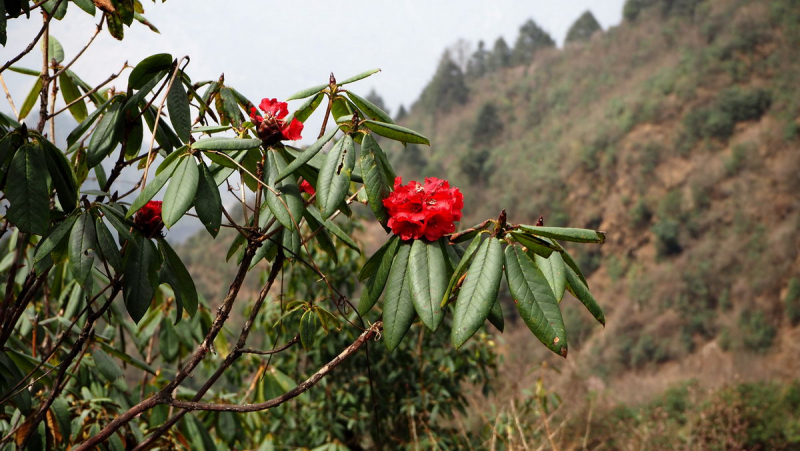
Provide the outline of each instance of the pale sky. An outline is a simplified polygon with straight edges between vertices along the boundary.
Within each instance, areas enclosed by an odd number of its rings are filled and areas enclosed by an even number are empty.
[[[162,31],[158,35],[135,21],[122,42],[116,41],[104,30],[73,70],[91,84],[104,80],[127,60],[132,66],[148,55],[165,52],[177,57],[188,55],[192,58],[187,72],[195,81],[218,78],[224,71],[227,82],[256,103],[263,97],[285,98],[298,90],[327,82],[328,75],[332,70],[340,80],[370,68],[381,68],[383,72],[353,86],[354,91],[366,94],[372,87],[378,90],[394,113],[401,104],[408,105],[415,100],[431,76],[444,49],[463,37],[474,46],[481,39],[490,47],[499,35],[512,45],[522,22],[531,17],[561,44],[568,28],[585,10],[591,10],[604,29],[620,23],[623,0],[516,1],[508,0],[394,1],[359,0],[335,2],[316,0],[289,2],[246,0],[169,0],[165,3],[143,1],[145,16]],[[91,36],[96,20],[71,3],[64,22],[53,21],[52,33],[64,46],[68,62]],[[18,19],[9,21],[7,46],[0,49],[0,62],[5,62],[25,46],[39,29],[41,18],[37,11],[30,20]],[[7,72],[3,74],[18,106],[33,82],[32,78]],[[18,64],[37,70],[41,65],[41,54],[35,51]],[[123,90],[128,77],[124,75],[114,84]],[[10,112],[7,102],[0,99],[2,112]]]

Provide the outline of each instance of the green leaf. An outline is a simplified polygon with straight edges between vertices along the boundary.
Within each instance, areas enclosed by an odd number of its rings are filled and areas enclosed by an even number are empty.
[[[214,137],[197,141],[191,147],[198,150],[232,151],[255,149],[261,146],[262,141],[259,139],[243,139],[219,137]]]
[[[320,247],[333,261],[335,265],[338,264],[338,252],[330,235],[322,223],[318,222],[311,214],[306,211],[303,214],[312,232],[315,232],[315,238]]]
[[[39,141],[43,149],[48,171],[53,182],[60,203],[63,210],[68,213],[77,208],[78,196],[78,189],[76,177],[70,163],[62,152],[49,141],[42,137]]]
[[[76,74],[72,71],[68,69],[69,70],[64,71],[72,78],[75,83],[85,94],[92,91],[93,87],[89,85],[84,81]],[[100,92],[95,92],[91,93],[88,97],[94,105],[99,106],[106,101],[104,94],[108,91],[106,90],[100,90]]]
[[[389,239],[368,259],[358,274],[358,280],[362,282],[374,275],[380,265],[384,255],[388,249],[396,245],[395,241],[400,239],[395,235],[391,235]]]
[[[56,420],[59,431],[62,437],[66,438],[71,436],[71,416],[69,410],[69,404],[62,396],[54,400],[52,404],[51,409]]]
[[[351,137],[347,135],[338,142],[328,154],[321,169],[316,188],[318,205],[323,218],[328,218],[338,209],[339,205],[345,198],[349,189],[351,174],[355,164],[355,147]]]
[[[90,0],[72,0],[73,4],[74,3],[81,9],[92,16],[94,16],[96,12],[95,4]]]
[[[160,32],[157,27],[153,24],[147,19],[144,16],[137,12],[134,12],[133,16],[135,20],[146,26],[152,31],[160,34]]]
[[[77,86],[70,76],[66,72],[59,75],[59,86],[61,90],[62,96],[66,104],[69,104],[82,96]],[[82,100],[69,107],[69,110],[72,115],[79,123],[83,121],[87,118],[88,114],[86,103]]]
[[[411,297],[416,311],[425,326],[434,331],[438,328],[444,317],[444,309],[440,305],[440,301],[445,293],[448,279],[447,274],[446,258],[441,247],[438,242],[429,242],[421,240],[414,240],[408,262],[409,266],[407,276],[411,290]]]
[[[97,239],[94,220],[89,212],[85,212],[80,214],[70,234],[69,245],[70,268],[74,278],[87,292],[91,292],[92,282],[91,276],[94,260],[92,253],[96,249],[97,243]]]
[[[21,231],[40,235],[44,235],[47,231],[49,223],[49,194],[46,179],[47,179],[46,162],[41,148],[35,147],[27,144],[20,147],[14,155],[8,171],[5,191],[6,197],[10,204],[7,213],[7,219]]]
[[[112,383],[125,375],[115,360],[108,355],[102,349],[96,348],[92,353],[95,364],[101,376],[107,381]]]
[[[136,65],[129,75],[128,82],[128,87],[139,90],[159,75],[162,76],[172,67],[173,61],[173,57],[169,54],[163,53],[149,56]]]
[[[382,248],[372,256],[362,269],[362,274],[367,270],[371,273],[362,292],[357,309],[359,315],[364,316],[371,310],[384,290],[386,286],[392,264],[400,246],[400,239],[396,236],[392,236]],[[374,270],[368,269],[369,268],[374,268]]]
[[[304,98],[309,97],[318,93],[329,86],[328,84],[321,85],[299,91],[287,98],[287,101],[295,100]]]
[[[548,282],[557,301],[560,302],[563,297],[566,285],[566,278],[565,265],[560,253],[554,252],[547,258],[542,257],[538,254],[534,255],[534,260],[537,266],[541,271]]]
[[[131,126],[129,130],[127,140],[125,144],[125,157],[129,160],[136,157],[142,149],[142,145],[144,136],[144,128],[142,119],[137,119]],[[100,165],[95,168],[103,167]]]
[[[20,108],[18,118],[20,121],[28,116],[34,106],[36,102],[39,97],[43,84],[41,78],[37,78],[33,86],[29,92]]]
[[[120,97],[111,105],[106,113],[100,121],[92,134],[89,146],[87,152],[87,164],[88,168],[92,168],[102,162],[114,149],[118,145],[120,132],[124,119],[120,113],[122,108],[122,98]]]
[[[201,159],[200,166],[200,176],[198,181],[197,192],[195,202],[195,209],[200,220],[212,236],[216,237],[221,227],[222,208],[221,197],[217,186],[210,172],[203,161]]]
[[[396,124],[389,115],[376,105],[357,95],[352,92],[348,91],[347,94],[351,101],[370,118],[377,121],[390,124]]]
[[[513,239],[523,245],[530,251],[545,258],[549,258],[552,253],[560,250],[560,248],[540,238],[522,233],[514,232],[510,232]]]
[[[167,96],[167,105],[170,121],[178,137],[185,143],[189,143],[191,128],[191,117],[189,101],[185,90],[182,83],[177,79],[173,84]]]
[[[198,297],[196,288],[191,275],[186,268],[181,259],[165,239],[158,239],[159,249],[163,258],[163,264],[169,269],[173,276],[177,286],[171,284],[177,297],[185,308],[190,317],[194,316],[198,307]]]
[[[67,136],[67,143],[69,147],[73,146],[91,127],[96,120],[115,99],[121,98],[121,96],[116,96],[107,100],[91,113]]]
[[[337,127],[330,130],[313,144],[300,153],[291,163],[282,170],[281,170],[276,179],[275,182],[279,182],[289,176],[319,153],[326,143],[332,139],[338,131]]]
[[[605,243],[605,234],[602,232],[586,229],[571,228],[549,227],[524,225],[520,225],[520,229],[532,234],[545,237],[567,241],[587,243]]]
[[[62,20],[65,16],[68,4],[68,1],[66,0],[59,2],[59,0],[47,0],[42,6],[43,10],[44,9],[57,20]]]
[[[293,259],[300,255],[302,239],[299,234],[299,228],[291,231],[284,228],[281,234],[282,246],[288,258]]]
[[[244,117],[240,111],[238,101],[236,96],[232,89],[227,87],[222,87],[218,93],[216,105],[217,110],[220,115],[220,119],[223,125],[230,123],[238,128],[242,123],[244,121]]]
[[[328,230],[348,247],[360,253],[361,251],[356,242],[336,224],[329,219],[323,220],[319,211],[312,206],[308,206],[307,210],[311,213],[318,222],[323,223]]]
[[[64,239],[68,236],[78,217],[78,215],[67,216],[67,218],[53,229],[48,236],[39,242],[34,255],[34,263],[38,263],[48,257]]]
[[[296,119],[301,122],[304,122],[311,116],[321,103],[325,96],[323,93],[318,93],[316,96],[310,97],[299,107],[291,114],[284,119],[285,123],[291,123],[291,119]]]
[[[505,250],[505,261],[506,279],[520,316],[531,331],[550,350],[563,357],[567,357],[567,342],[564,322],[557,302],[549,283],[542,272],[536,266],[527,253],[517,246],[508,245]]]
[[[279,222],[287,229],[292,231],[299,225],[305,205],[304,200],[297,186],[293,181],[285,180],[279,184],[269,183],[280,193],[279,197],[273,190],[266,189],[265,197],[270,210]],[[276,152],[267,152],[267,174],[268,178],[273,178],[282,168],[286,166],[282,156]]]
[[[562,248],[561,255],[566,265],[573,270],[583,283],[588,287],[588,283],[585,278],[577,263],[572,257],[566,250]]]
[[[460,290],[457,298],[452,331],[452,343],[458,349],[484,324],[496,300],[503,270],[503,250],[499,240],[495,238],[489,238],[480,245],[469,268],[463,285]]]
[[[300,325],[300,334],[301,342],[305,350],[308,351],[313,345],[315,341],[318,325],[317,323],[318,319],[316,314],[313,311],[309,310],[304,312],[301,318]]]
[[[499,299],[494,303],[491,309],[488,316],[488,320],[501,334],[504,330],[504,318],[501,303]]]
[[[381,71],[381,69],[377,68],[376,69],[372,69],[346,79],[343,81],[336,83],[340,86],[348,84],[368,77],[372,75]]]
[[[98,217],[95,222],[95,226],[97,235],[97,239],[100,249],[102,255],[105,259],[117,273],[123,271],[123,261],[119,249],[116,244],[113,237],[101,218]]]
[[[191,207],[195,199],[199,181],[199,171],[194,157],[190,155],[182,158],[170,179],[170,183],[164,196],[162,207],[162,218],[167,229],[171,228]]]
[[[172,324],[166,318],[162,318],[160,325],[159,336],[159,348],[161,355],[165,362],[174,362],[179,353],[180,347],[180,339]]]
[[[473,238],[458,263],[451,277],[440,304],[441,306],[445,306],[451,296],[456,284],[466,272],[477,250],[481,243],[481,237],[479,233]]]
[[[401,243],[388,275],[383,311],[384,340],[389,351],[394,350],[402,340],[413,322],[415,314],[414,304],[411,298],[410,288],[406,276],[412,243]]]
[[[64,59],[64,51],[62,46],[58,40],[51,34],[48,37],[48,61],[55,59],[57,63],[62,63]],[[62,4],[66,5],[67,0],[63,0]]]
[[[158,253],[149,239],[136,235],[136,246],[129,246],[126,253],[125,267],[123,281],[123,295],[127,311],[137,324],[144,316],[147,311],[154,296],[158,281],[158,274],[159,260]]]
[[[362,142],[360,162],[362,176],[364,180],[364,186],[369,201],[369,205],[378,221],[385,226],[389,218],[386,209],[383,204],[383,200],[391,193],[394,180],[387,179],[387,171],[383,164],[385,159],[378,155],[384,153],[371,135],[365,135]]]
[[[169,162],[160,173],[157,172],[156,176],[146,186],[136,198],[131,205],[125,217],[129,218],[148,202],[157,194],[170,178],[177,168],[180,162],[176,159]],[[167,163],[166,159],[163,163]]]
[[[126,240],[133,245],[138,245],[134,237],[129,230],[131,226],[125,222],[125,218],[119,212],[104,204],[100,204],[98,208],[103,212],[105,217],[111,224],[117,232],[120,237],[120,242]]]
[[[202,133],[211,134],[225,131],[229,130],[233,127],[229,125],[224,126],[218,125],[213,125],[211,126],[204,126],[195,128],[190,131],[193,133]]]
[[[569,290],[576,298],[582,302],[587,309],[599,323],[605,326],[605,320],[603,311],[588,288],[571,268],[566,267],[566,272],[567,286]]]
[[[7,69],[10,70],[10,71],[26,75],[35,76],[39,77],[40,75],[41,77],[41,71],[17,66],[11,66]]]
[[[393,140],[405,143],[422,144],[430,146],[430,143],[428,139],[422,135],[414,131],[398,125],[368,120],[364,120],[364,125],[369,129],[379,135]]]

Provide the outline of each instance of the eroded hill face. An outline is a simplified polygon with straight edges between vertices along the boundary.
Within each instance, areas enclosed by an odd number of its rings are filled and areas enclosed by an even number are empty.
[[[531,64],[495,70],[479,77],[467,75],[468,101],[437,113],[420,100],[402,123],[429,136],[433,149],[410,149],[399,173],[445,177],[465,192],[465,227],[507,209],[511,221],[532,223],[542,214],[546,224],[597,228],[607,232],[608,242],[599,248],[581,248],[580,264],[592,273],[588,280],[608,314],[606,330],[594,326],[585,312],[566,307],[571,346],[570,364],[555,363],[575,374],[582,394],[590,377],[623,401],[643,401],[678,380],[693,378],[714,387],[737,380],[790,379],[797,376],[797,289],[800,263],[800,4],[789,1],[720,1],[694,2],[693,11],[665,12],[658,4],[642,10],[636,18],[580,44],[537,52]],[[505,340],[510,361],[527,367],[547,356],[517,339],[512,330]],[[559,376],[574,390],[576,379]]]

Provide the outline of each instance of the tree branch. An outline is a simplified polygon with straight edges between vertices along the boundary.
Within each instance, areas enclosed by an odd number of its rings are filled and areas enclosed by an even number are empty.
[[[46,17],[45,23],[33,40],[22,52],[10,60],[1,67],[0,68],[0,74],[4,71],[9,67],[18,61],[32,50],[43,34],[48,27],[51,20],[52,20],[53,16],[42,12]],[[60,6],[61,2],[67,0],[58,0],[54,6],[54,10]]]

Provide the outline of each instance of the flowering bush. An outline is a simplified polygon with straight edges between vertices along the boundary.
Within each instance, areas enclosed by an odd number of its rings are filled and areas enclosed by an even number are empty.
[[[424,185],[412,180],[406,185],[402,185],[402,177],[396,177],[394,184],[394,191],[382,202],[388,211],[389,216],[388,225],[394,234],[399,236],[404,240],[419,239],[423,237],[430,241],[435,241],[442,237],[455,231],[455,222],[460,221],[464,204],[462,193],[455,187],[451,188],[448,181],[432,177],[426,178]]]
[[[285,102],[279,102],[275,99],[263,98],[259,106],[264,115],[263,117],[257,114],[256,108],[252,107],[250,111],[250,118],[256,127],[258,135],[261,139],[270,145],[278,142],[282,140],[287,140],[296,141],[302,139],[301,134],[303,127],[303,123],[293,117],[288,124],[283,120],[288,114],[288,104]]]

